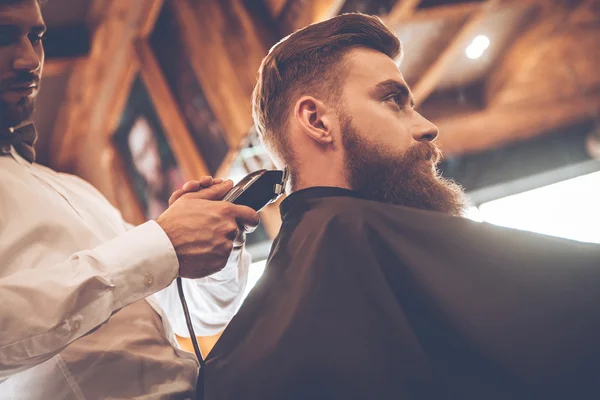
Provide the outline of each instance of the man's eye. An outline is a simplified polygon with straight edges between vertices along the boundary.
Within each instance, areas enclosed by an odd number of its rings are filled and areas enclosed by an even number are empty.
[[[391,102],[395,103],[398,107],[402,108],[404,105],[402,101],[402,98],[400,94],[392,94],[385,98],[386,103],[387,102]]]

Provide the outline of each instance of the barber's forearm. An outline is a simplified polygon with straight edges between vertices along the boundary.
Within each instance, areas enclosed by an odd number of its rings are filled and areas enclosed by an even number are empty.
[[[178,266],[177,257],[167,236],[153,220],[91,250],[76,253],[63,263],[35,269],[10,268],[18,272],[0,278],[0,327],[0,382],[15,373],[32,367],[52,357],[73,341],[87,334],[107,321],[112,314],[127,305],[144,298],[168,286],[177,276]],[[10,255],[0,253],[0,263],[9,263]]]

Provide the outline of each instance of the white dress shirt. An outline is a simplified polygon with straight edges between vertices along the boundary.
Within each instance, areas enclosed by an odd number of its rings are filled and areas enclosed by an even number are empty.
[[[150,221],[134,228],[126,224],[117,210],[93,187],[75,176],[58,173],[42,166],[29,163],[7,146],[0,157],[0,399],[146,399],[185,398],[193,396],[198,366],[195,356],[179,349],[173,333],[189,337],[174,280],[178,270],[178,261],[171,242],[157,223]],[[237,251],[232,254],[224,270],[207,278],[183,282],[197,336],[209,336],[222,331],[238,309],[244,292],[250,261],[248,253]]]

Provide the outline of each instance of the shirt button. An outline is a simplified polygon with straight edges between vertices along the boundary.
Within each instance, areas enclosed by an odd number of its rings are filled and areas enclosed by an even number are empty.
[[[153,276],[149,274],[145,274],[145,281],[147,286],[152,286],[154,282],[154,280]]]
[[[11,146],[7,145],[3,146],[2,146],[1,150],[2,154],[7,155],[7,154],[11,154]]]
[[[80,325],[81,325],[79,321],[75,321],[72,328],[73,332],[78,331],[80,329]]]

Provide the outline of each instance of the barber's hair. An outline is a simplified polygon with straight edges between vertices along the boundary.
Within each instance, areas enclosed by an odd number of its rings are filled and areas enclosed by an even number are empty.
[[[344,74],[342,58],[349,50],[360,47],[372,49],[385,54],[394,60],[402,55],[401,43],[394,33],[382,23],[379,18],[358,13],[352,13],[341,15],[322,22],[312,24],[293,33],[273,46],[262,62],[258,74],[258,79],[253,94],[253,117],[256,128],[263,143],[272,154],[283,164],[289,165],[293,155],[289,148],[287,137],[288,122],[287,116],[296,99],[303,95],[311,95],[324,99],[330,99],[340,95]]]

